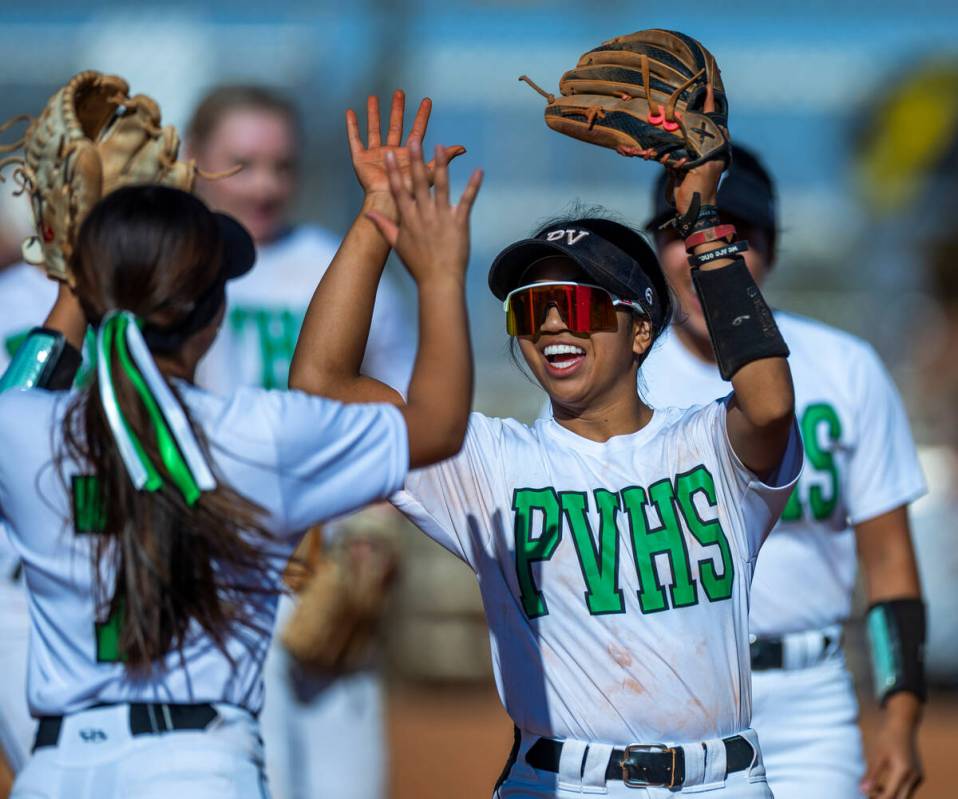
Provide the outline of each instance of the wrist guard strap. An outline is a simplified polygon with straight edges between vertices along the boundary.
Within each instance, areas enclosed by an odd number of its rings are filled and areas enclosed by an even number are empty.
[[[722,378],[729,381],[740,368],[751,362],[765,358],[787,357],[789,352],[770,310],[741,257],[736,257],[732,265],[712,270],[704,270],[698,267],[692,268],[692,279],[703,309],[713,347]]]
[[[920,599],[910,598],[880,602],[872,605],[867,614],[867,626],[871,655],[876,698],[883,705],[892,694],[902,691],[912,692],[924,703],[927,695],[924,668],[924,648],[926,633],[925,603]]]
[[[69,343],[60,332],[42,327],[37,327],[32,329],[17,351],[0,379],[0,392],[12,389],[41,388],[51,390],[65,390],[71,387],[82,360],[81,353]]]
[[[715,250],[711,250],[698,255],[691,255],[688,259],[690,266],[701,266],[716,260],[733,257],[749,250],[749,243],[743,239],[730,244],[726,245]]]

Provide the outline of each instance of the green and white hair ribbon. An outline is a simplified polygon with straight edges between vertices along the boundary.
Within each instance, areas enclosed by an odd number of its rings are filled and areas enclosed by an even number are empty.
[[[162,478],[148,458],[137,438],[130,428],[119,407],[112,380],[112,371],[110,355],[115,337],[117,316],[111,312],[101,323],[97,332],[97,369],[100,399],[120,454],[134,487],[140,490],[156,491],[163,485]]]
[[[171,478],[189,505],[195,504],[202,492],[215,489],[216,482],[209,464],[182,408],[159,371],[142,336],[136,317],[128,311],[110,312],[101,323],[97,338],[97,363],[101,401],[120,453],[134,486],[139,490],[156,491],[163,485],[163,479],[120,410],[112,379],[110,353],[115,348],[120,365],[143,402],[152,423],[161,460]]]

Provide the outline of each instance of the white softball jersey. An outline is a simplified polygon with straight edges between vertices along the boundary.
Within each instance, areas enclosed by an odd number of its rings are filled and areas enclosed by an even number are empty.
[[[262,704],[262,663],[268,647],[277,597],[250,598],[253,619],[264,632],[236,630],[226,645],[234,664],[196,627],[180,653],[171,652],[147,679],[129,676],[115,654],[115,619],[103,618],[93,599],[91,549],[99,526],[96,480],[75,463],[65,463],[63,478],[54,464],[55,446],[69,394],[35,390],[0,394],[0,447],[16,456],[0,458],[0,511],[10,524],[13,544],[22,560],[30,598],[31,636],[28,671],[28,702],[34,716],[68,714],[99,703],[148,702],[224,702],[257,712]],[[397,408],[385,405],[347,405],[301,393],[244,389],[225,399],[178,382],[182,398],[209,441],[215,467],[229,485],[265,509],[265,525],[276,537],[263,545],[269,565],[262,578],[267,586],[279,588],[280,573],[305,528],[390,495],[402,485],[409,463],[405,423]]]
[[[198,384],[222,394],[243,386],[282,388],[287,386],[288,372],[301,326],[314,291],[338,249],[339,239],[329,232],[314,226],[302,226],[293,229],[275,242],[257,248],[256,266],[244,276],[227,284],[227,313],[218,337],[200,365],[197,375]],[[407,301],[393,279],[385,273],[378,289],[362,372],[404,391],[411,376],[416,350],[415,304]]]
[[[804,441],[805,463],[802,478],[759,557],[752,589],[751,630],[758,635],[775,635],[821,628],[844,621],[849,616],[857,563],[853,526],[915,500],[926,490],[903,404],[894,385],[873,348],[860,339],[816,321],[789,313],[775,312],[775,318],[790,349],[789,359],[796,396],[796,414]],[[686,407],[703,403],[727,393],[729,384],[722,381],[715,365],[698,360],[670,330],[659,342],[640,370],[640,393],[652,407]]]
[[[22,262],[0,270],[0,373],[5,370],[12,356],[20,346],[30,329],[41,324],[48,314],[56,298],[58,286],[38,268]],[[0,576],[7,576],[12,573],[16,565],[16,557],[3,523],[0,519]]]
[[[536,735],[601,742],[689,742],[735,734],[750,725],[748,595],[753,563],[762,542],[784,506],[801,466],[801,444],[796,430],[778,472],[764,485],[740,463],[727,441],[724,401],[689,411],[657,410],[643,429],[599,443],[582,438],[549,419],[539,419],[534,426],[473,414],[462,453],[446,462],[410,474],[404,490],[392,500],[419,528],[474,568],[488,621],[496,682],[506,710],[521,729]]]

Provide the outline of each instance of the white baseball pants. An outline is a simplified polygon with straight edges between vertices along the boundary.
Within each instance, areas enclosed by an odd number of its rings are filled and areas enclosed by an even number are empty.
[[[827,797],[831,799],[861,799],[858,785],[864,773],[863,749],[857,721],[858,710],[851,677],[846,668],[842,653],[838,651],[823,662],[805,668],[753,671],[753,728],[759,733],[769,782],[776,799],[807,799],[811,797]]]
[[[385,705],[381,677],[374,668],[323,680],[303,673],[279,642],[278,631],[294,607],[291,598],[283,594],[280,598],[276,629],[264,668],[265,694],[260,720],[266,755],[266,770],[271,794],[276,799],[382,799],[386,793],[387,745],[385,730]]]
[[[132,736],[129,730],[129,708],[124,704],[87,710],[64,718],[58,745],[37,749],[15,781],[11,799],[197,799],[269,799],[263,770],[262,747],[255,718],[248,712],[230,705],[216,705],[221,721],[203,731],[176,731],[155,735]]]

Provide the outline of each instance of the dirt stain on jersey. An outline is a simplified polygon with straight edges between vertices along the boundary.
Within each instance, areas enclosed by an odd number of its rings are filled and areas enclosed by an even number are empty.
[[[627,668],[632,665],[633,661],[631,654],[624,649],[618,646],[614,643],[610,643],[607,648],[610,655],[617,664],[623,668]]]
[[[638,681],[632,678],[627,678],[623,683],[623,687],[627,690],[635,694],[642,694],[645,690]]]
[[[707,726],[714,726],[716,722],[716,713],[713,708],[711,712],[697,697],[692,697],[689,702],[690,708],[694,708],[693,712],[696,717],[706,720]]]

